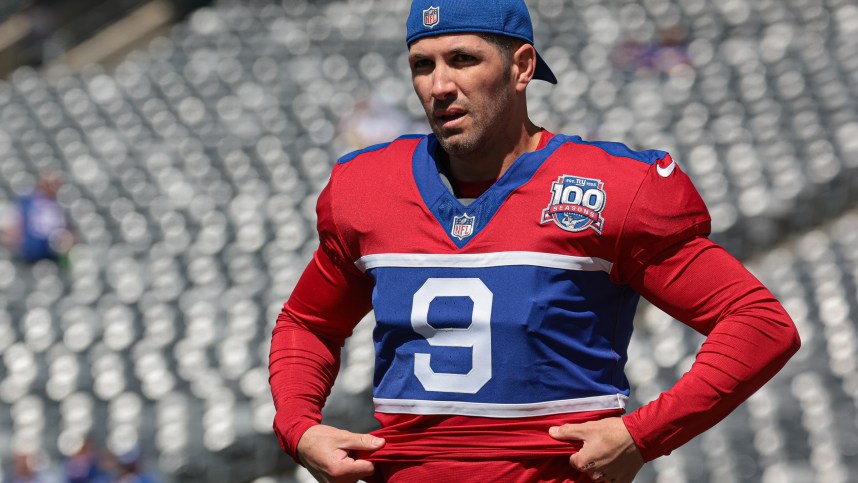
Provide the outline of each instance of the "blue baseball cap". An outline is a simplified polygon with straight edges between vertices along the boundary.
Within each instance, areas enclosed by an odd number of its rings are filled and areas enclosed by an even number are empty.
[[[428,36],[453,33],[484,33],[502,35],[521,39],[533,46],[533,31],[531,19],[527,8],[523,0],[496,0],[492,1],[462,0],[413,0],[407,23],[407,35],[406,42],[409,46],[413,41]],[[554,74],[538,53],[534,78],[556,84],[557,80]]]

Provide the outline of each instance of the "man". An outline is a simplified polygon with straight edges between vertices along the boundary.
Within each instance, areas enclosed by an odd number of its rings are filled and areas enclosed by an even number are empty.
[[[320,246],[279,317],[271,343],[270,380],[277,410],[274,426],[282,446],[320,481],[379,481],[630,482],[645,462],[668,453],[722,419],[782,367],[799,346],[795,327],[779,303],[740,263],[707,238],[710,220],[704,204],[686,176],[668,154],[660,151],[635,152],[618,143],[593,143],[545,131],[528,120],[525,91],[532,78],[555,82],[554,75],[534,49],[531,21],[523,1],[414,0],[409,17],[407,42],[414,89],[425,109],[433,135],[405,137],[340,158],[317,205]],[[629,386],[623,372],[635,308],[640,295],[708,337],[692,369],[655,401],[623,417]],[[321,409],[337,374],[340,349],[354,326],[372,308],[376,316],[374,402],[381,429],[370,434],[355,434],[321,424]]]
[[[41,175],[38,185],[33,191],[17,200],[11,223],[5,228],[4,243],[9,245],[18,258],[28,263],[35,263],[41,260],[52,260],[64,263],[64,257],[75,240],[64,211],[56,199],[57,193],[62,183],[59,173],[55,171],[47,171]]]

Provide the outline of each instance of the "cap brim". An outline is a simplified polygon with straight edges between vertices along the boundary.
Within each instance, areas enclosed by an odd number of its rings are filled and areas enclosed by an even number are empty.
[[[543,80],[553,84],[557,84],[557,78],[537,51],[536,56],[536,66],[534,74],[534,79]]]

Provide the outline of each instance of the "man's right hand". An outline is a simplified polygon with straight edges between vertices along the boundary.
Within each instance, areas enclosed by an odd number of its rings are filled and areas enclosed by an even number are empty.
[[[384,440],[368,434],[358,434],[324,425],[317,425],[306,430],[299,441],[297,448],[300,461],[320,483],[353,483],[374,473],[374,465],[369,461],[351,458],[349,454],[349,450],[376,450],[384,446]]]

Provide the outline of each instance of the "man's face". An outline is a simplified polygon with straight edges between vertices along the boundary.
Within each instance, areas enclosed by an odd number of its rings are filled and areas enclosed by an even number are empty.
[[[497,125],[507,119],[513,104],[515,90],[510,70],[510,62],[505,60],[499,49],[479,36],[472,34],[443,35],[419,39],[412,44],[409,51],[409,60],[414,88],[425,110],[430,125],[444,150],[454,156],[465,156],[475,152],[498,131]]]

